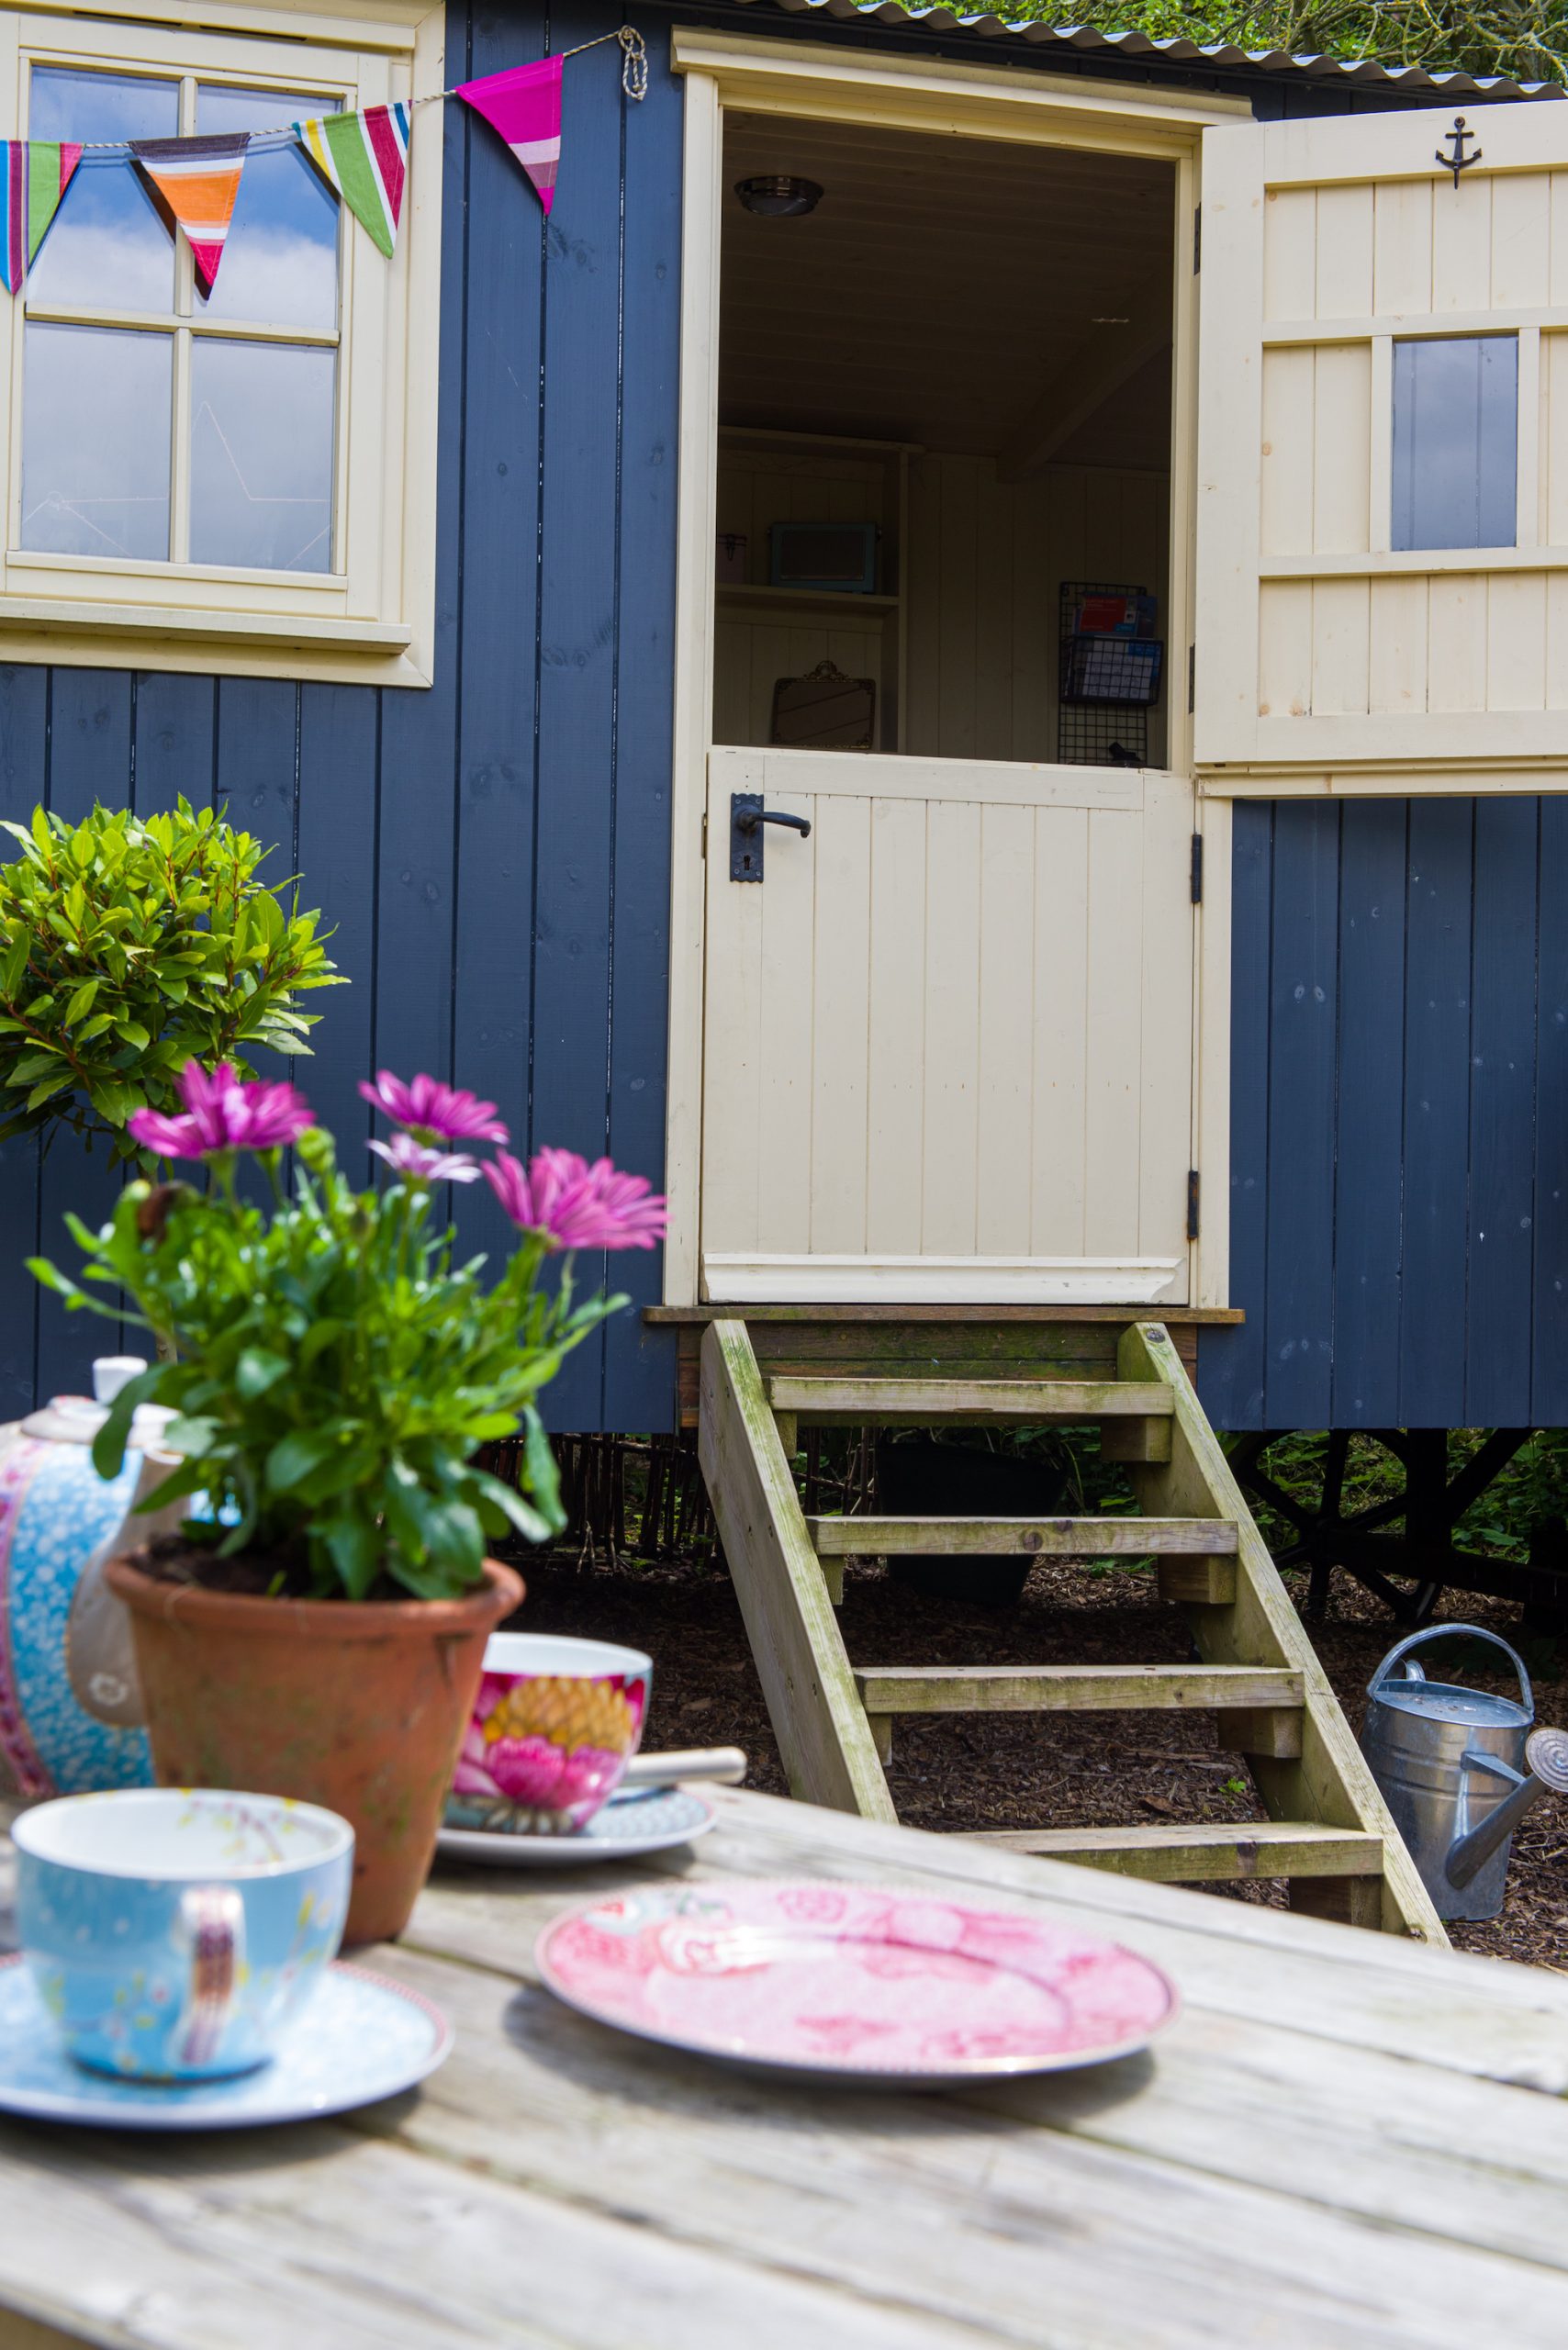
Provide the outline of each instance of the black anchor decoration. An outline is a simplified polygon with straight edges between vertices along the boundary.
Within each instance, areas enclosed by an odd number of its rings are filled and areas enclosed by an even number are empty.
[[[1459,186],[1462,173],[1481,161],[1483,151],[1478,148],[1471,154],[1464,153],[1464,142],[1477,135],[1467,129],[1464,117],[1455,117],[1453,128],[1445,137],[1452,142],[1453,153],[1446,156],[1440,150],[1436,151],[1435,160],[1445,169],[1451,171],[1456,191]]]

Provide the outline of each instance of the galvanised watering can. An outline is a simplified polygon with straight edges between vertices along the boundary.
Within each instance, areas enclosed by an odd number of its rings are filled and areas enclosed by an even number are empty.
[[[1533,1727],[1533,1701],[1525,1664],[1506,1640],[1483,1628],[1444,1623],[1411,1635],[1388,1651],[1369,1685],[1369,1704],[1361,1742],[1369,1765],[1440,1918],[1476,1920],[1494,1918],[1502,1908],[1512,1832],[1523,1815],[1543,1793],[1568,1794],[1568,1734]],[[1504,1651],[1517,1672],[1521,1695],[1516,1700],[1454,1684],[1428,1682],[1412,1651],[1426,1643],[1453,1635],[1488,1641]]]

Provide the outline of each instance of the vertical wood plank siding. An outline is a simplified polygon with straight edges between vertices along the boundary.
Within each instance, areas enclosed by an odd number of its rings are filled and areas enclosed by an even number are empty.
[[[666,35],[650,22],[651,94],[628,122],[613,45],[588,51],[567,67],[566,160],[551,223],[496,135],[455,103],[445,111],[436,683],[427,692],[21,666],[0,671],[0,815],[24,820],[36,800],[76,816],[98,800],[150,811],[185,791],[275,845],[272,873],[297,872],[337,931],[333,953],[353,984],[321,998],[314,1056],[296,1074],[359,1177],[370,1120],[354,1089],[374,1066],[429,1069],[498,1099],[521,1147],[553,1141],[662,1178],[666,1057],[681,95],[666,70]],[[19,1260],[39,1247],[72,1253],[60,1219],[67,1207],[97,1221],[111,1182],[106,1161],[60,1141],[40,1172],[35,1148],[0,1147],[0,1417],[86,1381],[89,1360],[116,1336],[38,1293]],[[674,1356],[668,1333],[645,1333],[633,1308],[581,1349],[550,1397],[555,1426],[653,1430],[674,1424]],[[521,63],[614,29],[621,8],[571,0],[549,12],[453,6],[448,18],[449,82]],[[640,1304],[658,1296],[657,1257],[637,1252],[578,1266],[583,1288],[609,1274]],[[487,1191],[457,1202],[465,1240],[500,1246],[506,1231]]]
[[[1207,1409],[1225,1428],[1564,1424],[1568,1408],[1568,800],[1515,798],[1236,804],[1231,1211],[1233,1303],[1246,1309],[1247,1325],[1202,1334],[1199,1381]]]

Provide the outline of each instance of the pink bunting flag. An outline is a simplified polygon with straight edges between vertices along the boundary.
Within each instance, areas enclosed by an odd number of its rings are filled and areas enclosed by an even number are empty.
[[[456,94],[482,115],[500,135],[535,187],[545,215],[551,212],[561,149],[561,96],[563,57],[557,54],[538,63],[510,70],[457,86]]]

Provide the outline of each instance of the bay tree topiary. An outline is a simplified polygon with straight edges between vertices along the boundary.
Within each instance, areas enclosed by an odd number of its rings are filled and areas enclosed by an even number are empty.
[[[121,1158],[137,1153],[125,1124],[132,1108],[178,1109],[175,1080],[189,1062],[229,1063],[249,1075],[248,1047],[301,1055],[317,1017],[297,1009],[301,993],[342,980],[318,932],[319,913],[299,912],[297,878],[269,888],[258,871],[269,851],[209,808],[196,811],[183,797],[173,811],[143,818],[97,806],[80,824],[38,808],[28,825],[5,823],[18,850],[0,869],[0,1138],[67,1126],[90,1138],[104,1135]]]

